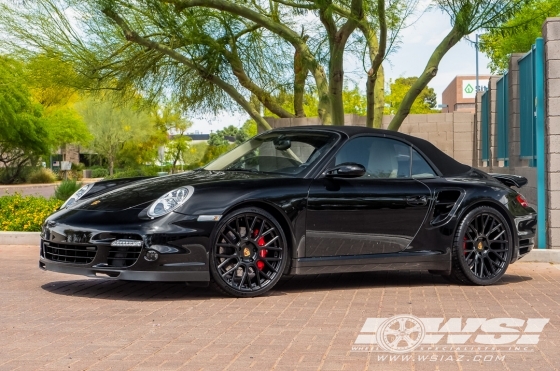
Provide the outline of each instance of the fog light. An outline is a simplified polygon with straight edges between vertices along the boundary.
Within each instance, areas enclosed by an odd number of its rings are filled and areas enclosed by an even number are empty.
[[[155,261],[157,260],[159,256],[157,252],[153,250],[149,250],[144,257],[145,260],[150,261]]]

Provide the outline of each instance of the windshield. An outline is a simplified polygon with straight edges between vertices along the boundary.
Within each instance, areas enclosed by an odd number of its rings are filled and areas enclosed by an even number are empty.
[[[207,165],[204,170],[242,171],[274,173],[297,176],[303,174],[321,158],[332,146],[337,138],[337,134],[320,132],[283,132],[271,132],[251,139]]]

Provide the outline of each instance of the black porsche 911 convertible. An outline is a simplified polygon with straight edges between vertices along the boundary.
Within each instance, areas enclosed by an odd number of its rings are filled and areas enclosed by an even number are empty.
[[[531,251],[534,244],[536,213],[513,187],[520,188],[528,182],[525,178],[513,175],[489,174],[457,162],[427,141],[396,132],[355,127],[310,126],[277,129],[258,135],[201,169],[164,177],[108,180],[86,185],[45,221],[41,234],[40,267],[45,270],[96,277],[145,281],[182,281],[199,285],[212,284],[231,296],[245,297],[260,295],[271,289],[283,275],[353,272],[380,270],[428,270],[460,283],[480,285],[494,284],[503,276],[509,265]]]

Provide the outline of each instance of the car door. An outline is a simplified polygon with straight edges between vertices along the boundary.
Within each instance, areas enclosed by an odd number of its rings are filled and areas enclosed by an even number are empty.
[[[365,167],[367,174],[358,178],[334,178],[321,175],[311,183],[309,194],[306,227],[306,257],[317,257],[393,253],[401,251],[407,248],[421,226],[427,214],[431,197],[430,189],[425,185],[411,176],[411,155],[416,152],[407,144],[394,139],[374,136],[365,136],[352,139],[341,148],[329,166],[334,166],[344,163],[357,163]]]

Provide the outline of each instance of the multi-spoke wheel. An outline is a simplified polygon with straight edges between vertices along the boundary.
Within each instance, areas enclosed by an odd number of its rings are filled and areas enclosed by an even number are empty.
[[[492,207],[482,206],[471,211],[462,220],[455,237],[452,276],[462,282],[480,285],[487,285],[495,283],[503,276],[510,262],[513,244],[513,238],[511,229],[502,215]]]
[[[236,211],[226,216],[218,226],[211,253],[210,267],[214,281],[222,290],[231,295],[241,297],[248,297],[260,295],[272,288],[282,276],[287,260],[286,238],[278,222],[266,211],[256,208],[244,208]]]

